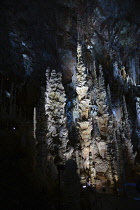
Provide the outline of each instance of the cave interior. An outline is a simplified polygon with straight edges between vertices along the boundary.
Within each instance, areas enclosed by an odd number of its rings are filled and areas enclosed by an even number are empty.
[[[129,209],[138,209],[140,197],[140,58],[140,5],[138,0],[57,0],[2,0],[0,9],[0,118],[0,209],[25,209],[72,210]]]

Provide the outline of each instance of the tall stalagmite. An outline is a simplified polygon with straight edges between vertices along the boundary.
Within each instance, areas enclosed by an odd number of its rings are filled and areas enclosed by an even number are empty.
[[[120,112],[120,116],[117,116],[116,109],[115,111],[111,101],[111,95],[109,85],[106,88],[104,81],[104,77],[101,65],[99,66],[98,73],[98,77],[97,74],[95,64],[94,65],[94,69],[92,69],[90,73],[85,66],[83,62],[82,53],[82,47],[78,42],[77,51],[77,66],[76,73],[73,79],[74,84],[73,86],[77,95],[74,100],[73,117],[73,122],[76,128],[77,132],[77,137],[79,142],[79,146],[78,155],[76,154],[76,159],[79,170],[78,170],[82,180],[82,183],[86,183],[86,177],[90,176],[91,184],[95,185],[99,188],[105,187],[111,191],[114,189],[115,185],[118,181],[125,182],[124,177],[126,177],[126,170],[124,167],[124,159],[123,154],[126,150],[127,154],[125,158],[125,162],[127,161],[131,166],[133,168],[136,154],[133,153],[133,147],[131,141],[131,130],[130,128],[125,100],[123,97],[117,106],[122,107]]]

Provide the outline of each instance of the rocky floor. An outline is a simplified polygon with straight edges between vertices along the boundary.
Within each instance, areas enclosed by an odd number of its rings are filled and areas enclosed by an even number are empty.
[[[135,195],[133,194],[134,197],[128,198],[128,195],[127,197],[121,196],[109,195],[111,194],[98,193],[89,189],[85,189],[83,192],[83,196],[81,204],[81,209],[84,210],[90,210],[88,209],[95,210],[135,210],[133,209],[138,210],[140,209],[140,193],[138,194],[137,192]],[[135,200],[136,199],[138,200]]]
[[[131,199],[120,197],[118,197],[110,195],[100,195],[99,198],[96,199],[98,200],[97,207],[97,209],[104,210],[126,210],[124,209],[130,210],[134,210],[132,209],[139,210],[140,208],[140,201],[138,201]],[[99,205],[100,202],[100,207],[98,207]]]

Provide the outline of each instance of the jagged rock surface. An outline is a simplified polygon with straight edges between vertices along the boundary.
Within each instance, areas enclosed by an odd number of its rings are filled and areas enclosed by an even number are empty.
[[[99,188],[106,186],[110,183],[111,190],[118,181],[122,182],[126,176],[130,173],[129,169],[134,167],[136,153],[133,152],[133,147],[131,139],[131,135],[132,131],[128,119],[128,114],[125,100],[124,96],[121,100],[118,105],[118,107],[121,107],[121,111],[118,110],[119,117],[115,113],[117,112],[113,109],[113,105],[111,101],[110,88],[105,87],[103,71],[101,66],[99,66],[99,76],[97,76],[96,68],[92,69],[92,73],[88,73],[82,59],[82,48],[78,42],[77,51],[77,67],[73,86],[77,95],[75,99],[73,111],[73,122],[77,130],[77,138],[79,142],[79,154],[76,159],[79,169],[79,173],[82,177],[84,172],[87,176],[91,175],[91,184],[95,185]],[[125,166],[127,161],[127,173],[126,171]],[[125,159],[123,154],[125,153]]]

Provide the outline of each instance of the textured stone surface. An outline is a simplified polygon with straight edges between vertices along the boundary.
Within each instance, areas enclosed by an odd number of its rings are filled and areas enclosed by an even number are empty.
[[[114,109],[111,99],[110,88],[105,86],[103,70],[100,64],[99,69],[99,76],[97,77],[96,67],[94,65],[94,79],[86,70],[84,66],[82,55],[82,47],[78,43],[77,50],[77,67],[75,75],[74,83],[74,87],[76,92],[77,93],[73,110],[73,115],[74,117],[76,112],[76,120],[73,121],[77,129],[77,137],[80,143],[79,156],[76,160],[79,168],[79,174],[90,174],[92,184],[96,184],[99,189],[107,182],[111,183],[110,184],[110,189],[119,181],[123,180],[124,172],[124,168],[123,164],[127,162],[128,169],[130,166],[134,169],[134,164],[136,155],[133,151],[133,147],[131,139],[131,132],[132,132],[128,118],[128,113],[124,95],[118,102],[118,107]],[[125,70],[123,67],[123,75],[125,74]],[[128,170],[125,175],[129,174],[129,170]],[[125,160],[124,157],[124,152],[125,154]],[[88,83],[89,79],[91,81]]]

